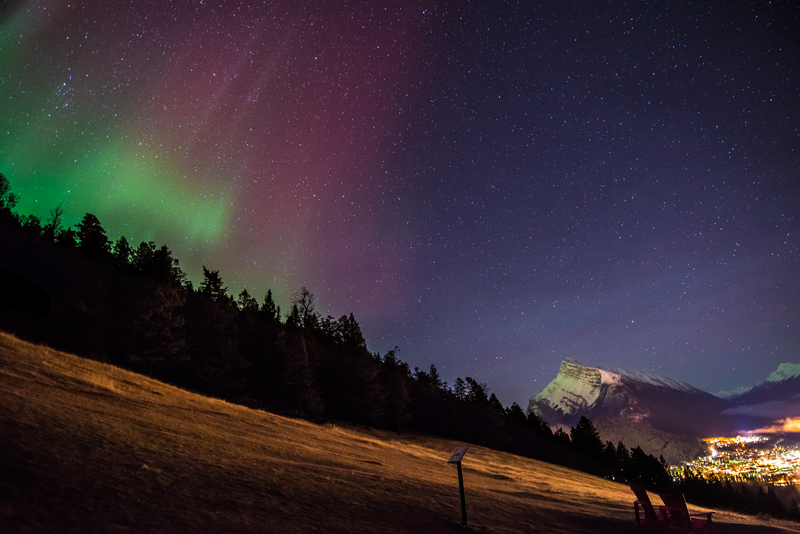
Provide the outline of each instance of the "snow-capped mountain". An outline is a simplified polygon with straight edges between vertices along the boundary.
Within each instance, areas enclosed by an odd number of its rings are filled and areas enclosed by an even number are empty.
[[[731,408],[734,404],[684,383],[643,371],[612,370],[584,365],[568,358],[562,362],[558,375],[543,391],[530,399],[528,409],[535,412],[550,424],[559,425],[574,425],[583,414],[593,420],[602,419],[621,419],[629,423],[645,423],[656,430],[690,436],[702,437],[731,431],[733,422],[719,415],[723,410]]]
[[[557,376],[544,390],[530,399],[528,410],[536,413],[551,425],[573,426],[584,415],[594,422],[602,437],[613,442],[621,440],[630,446],[641,445],[648,453],[663,454],[669,462],[681,461],[697,451],[698,438],[736,434],[741,432],[770,429],[780,431],[782,422],[800,417],[800,364],[784,363],[763,382],[742,394],[723,399],[682,382],[643,371],[631,371],[588,366],[567,358],[562,363]]]
[[[800,364],[790,363],[782,363],[765,381],[743,393],[729,398],[735,406],[724,411],[723,416],[742,418],[758,418],[765,420],[765,424],[753,430],[760,430],[771,428],[777,430],[786,425],[788,420],[800,420]]]
[[[722,398],[728,398],[735,399],[742,396],[747,393],[766,384],[767,386],[771,383],[778,383],[793,379],[800,378],[800,363],[781,363],[776,371],[770,374],[766,381],[754,386],[743,386],[731,391],[722,391],[715,394]]]
[[[767,382],[780,382],[795,378],[800,377],[800,363],[781,363],[776,371],[775,371],[767,378]]]

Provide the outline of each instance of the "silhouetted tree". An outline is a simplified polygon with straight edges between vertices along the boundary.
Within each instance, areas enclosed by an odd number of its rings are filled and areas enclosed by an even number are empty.
[[[0,217],[13,220],[14,216],[13,210],[16,206],[18,202],[18,196],[11,191],[10,183],[7,178],[0,172]]]
[[[514,401],[511,406],[505,410],[505,414],[507,418],[514,426],[522,428],[528,428],[528,419],[525,414],[521,407]]]
[[[131,255],[131,265],[140,275],[149,280],[179,286],[183,285],[186,279],[185,273],[181,270],[177,258],[172,257],[172,253],[165,244],[158,249],[153,241],[148,242],[142,242]]]
[[[560,427],[554,432],[553,437],[555,441],[564,447],[569,447],[571,444],[570,436]]]
[[[603,443],[598,432],[590,420],[584,416],[582,416],[576,426],[571,429],[570,435],[572,444],[575,450],[584,454],[590,458],[598,461],[602,460],[603,450]]]
[[[251,297],[245,287],[239,295],[237,302],[239,309],[244,312],[255,313],[259,311],[258,303],[256,299]]]
[[[534,434],[545,437],[552,438],[552,431],[546,421],[545,421],[537,414],[532,410],[527,414],[528,420],[528,426]]]
[[[60,205],[49,210],[49,216],[45,224],[42,228],[42,237],[50,241],[57,242],[60,234],[64,231],[62,227],[63,225],[63,209]]]
[[[404,429],[411,419],[410,406],[409,382],[411,378],[411,373],[408,364],[399,360],[396,355],[399,349],[395,347],[384,355],[380,367],[380,379],[385,396],[385,410],[384,417],[387,426],[395,430]]]
[[[156,247],[155,242],[151,241],[147,242],[142,241],[131,254],[131,263],[134,268],[140,272],[144,273],[147,269],[155,253]]]
[[[112,250],[112,254],[117,265],[122,268],[128,268],[131,264],[133,256],[133,250],[129,244],[125,236],[121,236],[114,245]]]
[[[502,404],[493,391],[489,396],[488,403],[489,407],[494,411],[494,413],[501,417],[505,415],[505,409]]]
[[[299,326],[307,328],[312,328],[316,326],[318,321],[318,316],[315,311],[315,297],[304,285],[299,292],[295,292],[292,298],[293,312],[293,320],[298,321]],[[293,308],[297,308],[296,312]]]
[[[284,406],[290,411],[313,417],[317,417],[323,413],[324,405],[318,390],[314,372],[316,363],[309,350],[307,336],[300,326],[287,320],[286,328],[279,332],[276,344],[279,351],[283,353],[284,366],[281,378],[284,402]],[[293,309],[297,311],[297,306],[293,304]]]
[[[466,399],[467,386],[465,381],[458,376],[454,382],[454,394],[457,399],[462,401]]]
[[[131,362],[144,366],[151,377],[155,366],[168,366],[173,367],[178,363],[188,361],[189,357],[183,350],[185,345],[184,328],[185,321],[182,308],[186,299],[178,286],[165,283],[156,284],[151,282],[151,289],[135,302],[135,314],[133,318],[133,330],[136,336],[131,339],[134,350],[129,352],[129,358]]]
[[[86,255],[97,259],[101,259],[109,256],[111,252],[110,243],[105,231],[97,217],[91,214],[87,213],[77,226],[78,251]]]
[[[342,317],[338,320],[328,317],[320,321],[318,335],[323,341],[324,346],[319,369],[319,385],[327,413],[358,423],[370,426],[378,424],[384,414],[384,397],[381,383],[378,377],[380,364],[368,351],[360,327],[352,314]]]
[[[199,386],[213,394],[238,394],[245,384],[240,373],[247,365],[248,361],[237,352],[238,340],[235,321],[238,309],[232,298],[228,295],[218,271],[210,270],[203,266],[204,279],[198,292],[188,292],[185,310],[187,338],[187,351],[190,356],[190,365],[193,377]]]
[[[480,384],[471,377],[466,377],[465,379],[467,386],[465,394],[466,400],[482,404],[488,404],[489,400],[486,389],[486,384]]]
[[[223,284],[219,271],[210,270],[203,266],[202,268],[204,277],[200,287],[200,293],[208,297],[217,302],[223,302],[227,305],[233,301],[227,292],[227,288]]]
[[[28,215],[19,218],[21,227],[27,232],[35,236],[39,237],[42,235],[42,231],[41,222],[39,218],[33,215]]]
[[[268,289],[266,296],[265,294],[264,302],[261,308],[262,313],[264,314],[268,321],[275,322],[277,323],[281,321],[281,316],[280,307],[275,304],[271,290]]]
[[[438,390],[444,391],[448,389],[446,384],[441,378],[435,365],[431,363],[429,376],[431,380],[431,384]]]

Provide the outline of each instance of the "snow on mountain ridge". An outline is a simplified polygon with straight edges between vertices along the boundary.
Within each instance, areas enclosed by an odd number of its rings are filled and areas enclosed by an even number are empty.
[[[607,370],[597,367],[601,377],[601,383],[612,385],[610,384],[618,385],[622,383],[621,373]]]
[[[770,374],[766,380],[758,383],[753,386],[742,386],[732,390],[726,391],[721,391],[714,394],[720,398],[733,399],[742,396],[747,393],[766,384],[776,384],[794,378],[800,377],[800,363],[787,363],[780,363],[778,368]]]
[[[539,413],[551,409],[567,416],[583,411],[593,410],[598,402],[604,403],[603,399],[611,391],[618,391],[619,387],[626,387],[631,381],[635,382],[694,394],[703,392],[687,384],[646,371],[631,371],[620,369],[609,369],[598,366],[589,366],[568,358],[562,361],[558,374],[545,389],[531,399],[531,406],[538,406]]]
[[[755,386],[742,386],[733,390],[721,391],[714,393],[715,396],[726,399],[733,398],[748,392],[752,390]]]
[[[781,363],[776,371],[770,374],[766,381],[769,382],[780,382],[787,379],[800,376],[800,363]]]
[[[647,370],[629,370],[618,368],[607,368],[600,366],[589,366],[567,357],[564,361],[579,366],[598,370],[601,374],[603,384],[618,385],[622,383],[622,376],[642,383],[694,393],[703,392],[687,383],[681,382],[668,377],[664,377]]]
[[[573,413],[581,409],[586,409],[593,405],[600,396],[602,378],[598,369],[587,366],[570,359],[565,359],[561,364],[558,374],[543,391],[533,398],[538,401],[543,402],[552,408],[568,414]]]
[[[661,376],[646,370],[640,370],[630,371],[622,369],[614,369],[613,371],[634,380],[648,384],[693,393],[703,392],[687,383],[681,382],[668,377]]]
[[[592,366],[584,364],[571,358],[565,358],[562,363],[562,372],[564,363],[569,364],[588,369],[596,370],[600,373],[601,379],[601,384],[618,385],[622,383],[623,376],[636,381],[652,385],[674,389],[694,393],[706,393],[686,383],[678,381],[668,377],[661,376],[647,370],[629,370],[618,368],[607,368],[600,366]],[[796,373],[800,375],[800,364],[797,365]],[[782,366],[791,364],[781,364]]]

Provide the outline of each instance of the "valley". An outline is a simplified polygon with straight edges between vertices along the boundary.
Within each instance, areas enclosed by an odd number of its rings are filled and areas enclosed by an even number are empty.
[[[782,438],[759,436],[755,435],[746,437],[739,436],[731,438],[711,438],[704,440],[709,446],[711,454],[685,464],[690,470],[706,478],[717,477],[738,482],[756,482],[770,484],[777,486],[800,486],[800,445]]]

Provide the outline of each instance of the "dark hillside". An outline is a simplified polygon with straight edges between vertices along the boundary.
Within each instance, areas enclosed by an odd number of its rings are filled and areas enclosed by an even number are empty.
[[[111,366],[32,345],[0,333],[0,512],[0,532],[55,532],[481,532],[616,533],[633,531],[632,495],[627,487],[569,469],[473,446],[464,461],[470,528],[461,528],[456,473],[445,461],[458,442],[387,432],[367,432],[285,418],[193,394]],[[800,527],[719,513],[717,533],[800,533]]]

